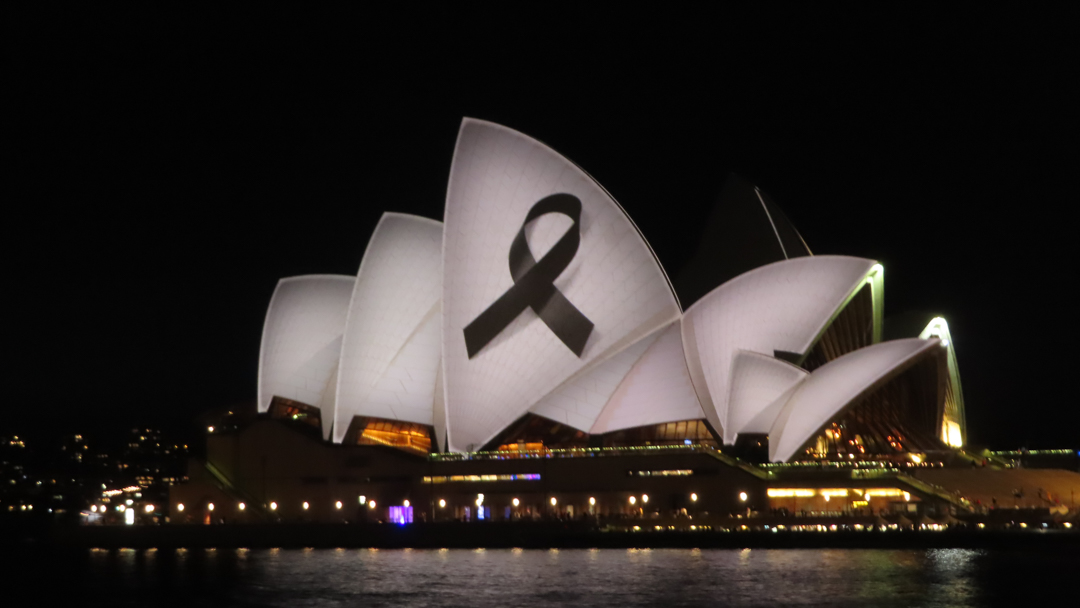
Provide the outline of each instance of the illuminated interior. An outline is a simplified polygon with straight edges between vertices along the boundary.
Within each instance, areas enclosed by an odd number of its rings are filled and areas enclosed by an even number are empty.
[[[940,439],[937,422],[940,416],[941,400],[939,381],[943,360],[935,355],[923,359],[872,391],[858,402],[844,410],[805,445],[805,453],[813,458],[830,459],[874,459],[916,452],[938,451],[947,449],[947,441]]]
[[[297,401],[277,396],[274,396],[268,410],[270,417],[276,419],[297,421],[313,427],[317,429],[321,429],[321,412],[320,408]]]
[[[345,437],[343,444],[364,445],[382,445],[401,449],[418,454],[428,454],[431,450],[432,427],[422,424],[371,417],[362,417],[358,416],[353,418]]]
[[[770,508],[784,510],[794,513],[799,512],[830,512],[867,513],[867,511],[880,512],[884,510],[899,512],[907,512],[911,504],[921,502],[918,497],[902,489],[893,487],[865,488],[807,488],[768,488],[767,493]]]
[[[718,443],[715,437],[704,420],[684,420],[611,432],[602,436],[603,447],[618,447],[652,445],[707,445],[718,448]]]
[[[516,452],[541,451],[548,449],[583,448],[589,446],[589,435],[584,432],[550,419],[533,414],[527,414],[511,425],[488,444],[488,450]]]
[[[874,343],[874,314],[872,284],[867,283],[860,288],[826,329],[801,362],[801,366],[808,371],[812,371],[831,361],[849,353]]]

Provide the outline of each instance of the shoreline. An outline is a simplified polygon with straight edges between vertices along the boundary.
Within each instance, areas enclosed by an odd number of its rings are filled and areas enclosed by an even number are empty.
[[[1080,550],[1080,532],[1055,529],[1015,530],[979,530],[955,528],[942,531],[904,530],[775,531],[603,530],[591,525],[568,522],[462,524],[456,523],[420,523],[403,526],[388,524],[253,524],[128,526],[83,526],[16,538],[8,535],[0,547],[31,547],[85,549],[233,549],[372,548],[376,549],[505,548],[553,549],[558,548],[708,548],[731,549],[752,548],[799,549],[928,549],[932,548]]]

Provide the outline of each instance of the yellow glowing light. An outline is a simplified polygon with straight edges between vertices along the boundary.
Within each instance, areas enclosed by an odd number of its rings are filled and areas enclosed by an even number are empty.
[[[184,504],[182,503],[178,503],[177,505],[177,509],[179,512],[183,512],[185,508]]]
[[[903,491],[903,496],[905,501],[910,501],[911,497],[910,493],[905,491],[904,493]]]
[[[98,509],[96,505],[92,505],[91,507],[91,511],[95,513],[96,513]]]
[[[152,513],[155,509],[154,505],[150,504],[146,504],[148,505],[145,505],[144,510],[146,513]]]
[[[440,499],[438,503],[440,508],[445,508],[446,504],[446,503],[445,499]]]
[[[370,509],[374,509],[376,506],[376,502],[375,500],[371,500],[367,502]]]
[[[896,488],[877,488],[875,489],[868,489],[864,491],[864,496],[868,498],[873,496],[890,497],[897,497],[903,495],[903,491]]]
[[[591,497],[590,496],[589,501],[590,506],[595,506],[596,502],[596,501],[595,497]]]
[[[740,501],[744,502],[748,500],[748,496],[746,492],[740,492],[739,495]]]
[[[635,505],[637,501],[636,497],[632,496],[630,496],[628,500],[630,505]]]
[[[647,494],[643,494],[641,499],[643,503],[648,503],[649,499],[648,495]]]
[[[403,501],[403,505],[404,507],[408,507],[411,505],[410,501],[406,499],[406,500]]]
[[[848,489],[821,489],[819,493],[823,496],[848,496]]]
[[[828,495],[824,495],[824,498],[826,502],[829,502],[831,497]]]
[[[946,441],[951,447],[962,447],[963,443],[961,429],[959,424],[951,420],[946,420],[944,426],[944,433]]]
[[[306,500],[302,503],[302,507],[304,510],[308,510],[310,505],[309,504]]]
[[[209,511],[213,511],[215,507],[213,503],[208,503],[207,507]]]
[[[557,500],[554,496],[550,499],[550,503],[552,506],[556,506],[557,504]]]
[[[1063,524],[1066,529],[1071,529],[1072,525],[1072,523],[1070,522],[1064,522],[1064,524]]]
[[[1021,528],[1026,528],[1027,526],[1027,524],[1025,522],[1021,522],[1020,525]]]
[[[698,499],[698,495],[695,493],[691,493],[690,497],[691,501],[696,502]]]
[[[271,502],[270,504],[270,508],[273,512],[273,510],[277,510],[278,506],[276,502]]]
[[[815,491],[811,489],[796,489],[774,488],[769,488],[767,491],[767,495],[771,498],[794,497],[812,497],[816,495]]]
[[[335,501],[335,507],[337,510],[341,510],[343,508],[343,504],[342,501],[338,500],[340,501]]]
[[[911,461],[917,464],[921,463],[923,460],[921,456],[913,453],[914,454],[910,454],[910,457]]]
[[[520,500],[516,497],[512,499],[512,504],[514,507],[518,507],[520,504]]]
[[[246,504],[244,502],[240,502],[238,505],[238,509],[243,512],[246,508]]]

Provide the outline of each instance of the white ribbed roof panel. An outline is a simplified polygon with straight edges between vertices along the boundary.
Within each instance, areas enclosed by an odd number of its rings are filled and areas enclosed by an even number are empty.
[[[449,181],[445,216],[443,310],[443,343],[448,432],[451,450],[477,449],[573,375],[678,318],[681,309],[651,249],[618,204],[584,171],[545,145],[509,128],[466,118],[460,129]],[[470,359],[462,331],[514,285],[509,268],[510,248],[531,209],[544,198],[554,194],[567,194],[580,200],[580,245],[552,283],[570,304],[594,324],[579,356],[562,342],[529,307],[515,316]],[[568,216],[548,212],[525,227],[529,251],[538,260],[575,225]]]
[[[659,338],[652,342],[628,373],[589,432],[597,434],[663,423],[704,418],[704,413],[690,378],[684,357],[680,323],[676,322],[659,331]]]
[[[728,431],[731,372],[735,355],[742,350],[773,356],[776,350],[805,354],[833,317],[863,283],[876,264],[871,260],[842,256],[815,256],[796,258],[774,263],[750,271],[718,287],[696,303],[686,312],[683,327],[686,356],[699,394],[703,392],[702,381],[715,410],[710,417],[725,437],[734,435]]]
[[[926,352],[940,347],[940,341],[914,338],[885,342],[863,348],[840,357],[815,370],[791,395],[780,411],[770,432],[770,461],[787,461],[826,424],[846,407],[860,398],[870,389],[900,372]]]
[[[749,432],[768,433],[772,422],[762,430],[750,427],[751,422],[755,420],[769,405],[774,403],[780,396],[806,377],[809,373],[794,365],[773,357],[740,349],[736,354],[732,363],[731,388],[728,400],[728,422],[724,430],[724,442],[730,444],[735,442],[736,436],[740,433]]]
[[[590,430],[621,383],[634,365],[646,350],[661,335],[658,331],[640,340],[595,366],[569,379],[530,408],[530,412],[568,425],[585,432],[595,432]]]
[[[438,304],[442,289],[441,251],[442,243],[442,224],[434,220],[405,214],[385,213],[377,225],[365,252],[352,294],[341,355],[341,372],[338,377],[334,440],[341,442],[353,417],[359,415],[431,424],[435,377],[441,349],[439,326],[441,319]]]
[[[441,311],[437,302],[414,333],[401,348],[368,393],[360,409],[367,415],[432,425],[436,378],[441,358]]]
[[[258,411],[266,412],[274,395],[322,408],[324,438],[329,429],[333,414],[333,378],[336,370],[349,302],[355,279],[347,276],[333,275],[310,275],[280,279],[268,307],[261,341],[257,393]]]

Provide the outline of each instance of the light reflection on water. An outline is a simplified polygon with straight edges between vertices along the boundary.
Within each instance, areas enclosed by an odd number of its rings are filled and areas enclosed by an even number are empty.
[[[858,606],[970,606],[1023,604],[1067,590],[1071,596],[1076,559],[1052,554],[954,549],[920,550],[705,550],[694,549],[474,550],[375,550],[371,549],[227,550],[93,551],[51,560],[46,569],[69,583],[37,594],[38,599],[70,599],[81,605],[140,606],[395,606],[583,605],[596,606]]]

